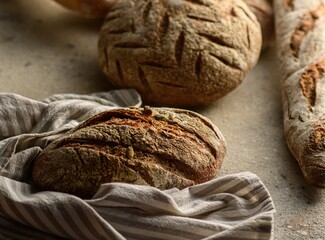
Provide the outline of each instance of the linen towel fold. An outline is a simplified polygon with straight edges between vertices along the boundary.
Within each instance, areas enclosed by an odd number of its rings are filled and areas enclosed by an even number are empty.
[[[37,155],[51,142],[64,134],[94,114],[114,108],[141,105],[141,98],[135,90],[117,90],[105,93],[97,93],[89,95],[63,94],[54,95],[42,101],[36,101],[14,94],[0,94],[0,239],[142,239],[174,239],[178,240],[197,239],[271,239],[273,231],[273,216],[275,209],[270,195],[263,183],[255,174],[247,172],[221,177],[208,182],[181,190],[171,189],[162,191],[154,187],[134,185],[122,183],[104,183],[92,199],[84,200],[68,194],[48,191],[40,191],[33,186],[30,175],[30,165]]]

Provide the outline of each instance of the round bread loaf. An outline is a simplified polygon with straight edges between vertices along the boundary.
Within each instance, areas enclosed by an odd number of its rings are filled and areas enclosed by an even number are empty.
[[[221,133],[213,123],[206,118],[196,113],[185,110],[165,108],[146,108],[137,108],[117,109],[104,112],[94,116],[77,127],[67,135],[51,143],[34,161],[32,172],[32,176],[35,183],[40,189],[57,191],[69,193],[84,198],[91,198],[96,192],[102,183],[113,182],[120,182],[150,185],[162,189],[167,189],[175,187],[180,189],[212,179],[220,168],[226,150],[224,138]]]
[[[103,70],[113,85],[120,88],[134,88],[141,94],[144,101],[153,105],[185,107],[207,104],[227,94],[241,83],[247,73],[256,63],[260,54],[262,38],[260,25],[255,16],[245,3],[241,0],[120,0],[115,4],[107,15],[101,30],[99,40],[99,60]]]

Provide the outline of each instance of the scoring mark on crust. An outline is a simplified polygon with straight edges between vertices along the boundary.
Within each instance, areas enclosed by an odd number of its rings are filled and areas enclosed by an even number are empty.
[[[122,8],[115,8],[110,10],[107,14],[105,18],[105,22],[108,22],[116,19],[121,17],[122,16],[124,15],[119,12],[125,8],[120,7]]]
[[[121,66],[120,62],[117,60],[116,61],[116,67],[119,78],[122,83],[124,80],[123,72]]]
[[[190,3],[193,4],[206,6],[206,5],[203,0],[185,0],[185,1]]]
[[[309,104],[308,109],[309,111],[313,111],[311,107],[315,106],[316,102],[317,94],[316,89],[317,85],[317,81],[325,76],[325,60],[322,60],[322,61],[307,68],[303,74],[301,76],[300,81],[300,85],[302,92],[308,103]]]
[[[131,22],[131,24],[130,29],[131,27],[131,32],[134,33],[136,32],[136,28],[134,19],[132,17]]]
[[[159,27],[159,38],[162,39],[167,33],[169,28],[170,20],[169,22],[169,17],[168,13],[165,13],[163,17],[160,22]]]
[[[146,77],[145,73],[141,67],[139,65],[138,70],[138,76],[140,81],[142,85],[146,90],[150,90],[151,92],[151,88],[149,83]]]
[[[248,49],[251,49],[251,42],[250,29],[248,25],[246,27],[247,41],[247,45]]]
[[[309,142],[308,146],[310,150],[317,151],[324,151],[325,149],[325,115],[323,115],[319,120],[313,127],[313,130],[309,137]]]
[[[146,61],[147,62],[142,62],[139,64],[144,65],[150,67],[160,68],[164,68],[168,69],[166,68],[172,68],[166,65],[161,64],[156,62],[152,62]]]
[[[184,46],[185,44],[185,36],[184,32],[181,32],[178,38],[175,43],[175,58],[179,66],[180,65],[181,65],[182,58]]]
[[[195,73],[197,77],[197,79],[200,79],[201,72],[202,66],[202,53],[199,53],[199,54],[196,61],[195,66]]]
[[[188,18],[198,21],[203,21],[208,22],[215,23],[215,20],[212,20],[212,19],[201,16],[199,16],[188,14],[190,15],[187,15]]]
[[[241,70],[243,70],[239,67],[241,66],[239,66],[235,63],[232,61],[231,63],[229,60],[217,55],[213,53],[209,52],[209,55],[213,57],[213,58],[219,60],[217,61],[221,62],[228,67],[230,67],[234,69]]]
[[[288,92],[285,92],[284,96],[287,104],[287,110],[288,118],[291,120],[295,118],[292,116],[290,103],[289,99]]]
[[[180,88],[185,89],[186,87],[182,85],[168,82],[158,81],[157,83],[161,85],[162,85],[174,88]]]
[[[204,38],[210,42],[211,42],[220,46],[231,48],[233,48],[233,46],[232,46],[224,40],[221,38],[217,36],[204,33],[198,33],[198,35]]]
[[[149,47],[140,43],[134,42],[120,42],[122,43],[118,43],[113,46],[116,48],[129,48],[134,49],[143,48],[147,48]]]
[[[299,55],[301,43],[302,43],[306,35],[314,29],[316,25],[318,20],[325,15],[325,9],[323,5],[321,5],[314,10],[303,15],[292,36],[291,37],[290,47],[292,51],[293,56],[297,58]]]
[[[104,62],[106,69],[107,72],[109,72],[109,57],[108,50],[106,49],[104,49]]]
[[[258,23],[257,22],[255,18],[254,20],[254,15],[252,12],[250,15],[248,11],[247,13],[247,10],[240,6],[237,6],[232,8],[230,13],[231,13],[232,16],[240,18],[242,16],[244,16],[256,25],[257,24],[260,24]],[[241,14],[236,11],[240,10],[243,14]]]
[[[146,22],[150,13],[150,12],[152,8],[152,3],[150,0],[150,2],[146,4],[143,11],[142,16],[143,21]]]

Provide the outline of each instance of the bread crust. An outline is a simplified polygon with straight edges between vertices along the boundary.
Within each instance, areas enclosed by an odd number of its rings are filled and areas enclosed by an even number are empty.
[[[297,160],[307,182],[318,187],[325,187],[325,17],[325,0],[312,0],[308,1],[300,0],[274,0],[275,9],[278,52],[283,80],[283,88],[284,130],[287,143],[289,148]]]
[[[90,198],[98,189],[102,183],[113,182],[121,182],[150,185],[162,189],[166,189],[176,187],[180,189],[212,179],[220,168],[226,149],[224,138],[221,133],[213,123],[201,115],[186,110],[163,108],[147,108],[117,109],[101,113],[82,123],[66,136],[51,143],[36,159],[33,165],[32,174],[34,182],[40,189],[66,192],[84,198]]]
[[[275,38],[273,37],[275,36],[274,29],[274,13],[273,9],[272,2],[271,0],[244,0],[244,1],[249,7],[256,16],[261,26],[263,43],[262,45],[263,49],[270,47],[274,42]]]
[[[163,0],[121,0],[112,7],[101,29],[98,46],[98,52],[100,64],[108,79],[114,86],[122,88],[134,88],[140,93],[144,101],[152,105],[180,107],[186,107],[207,104],[225,95],[237,87],[242,81],[248,72],[257,62],[261,48],[261,29],[256,17],[242,0],[179,0],[175,1]]]

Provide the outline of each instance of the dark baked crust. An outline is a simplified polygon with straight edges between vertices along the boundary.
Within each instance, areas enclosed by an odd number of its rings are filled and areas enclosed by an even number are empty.
[[[255,16],[242,0],[190,0],[180,1],[158,0],[120,0],[112,8],[108,14],[100,32],[98,47],[99,62],[103,70],[112,84],[119,88],[134,88],[140,93],[144,101],[152,105],[180,107],[207,104],[227,94],[239,85],[245,77],[247,73],[257,62],[260,52],[262,39],[260,25]]]
[[[209,120],[198,114],[185,110],[162,108],[131,108],[127,109],[118,109],[104,112],[93,117],[81,124],[68,135],[50,144],[37,158],[34,163],[32,173],[34,181],[39,188],[70,193],[85,198],[90,198],[98,189],[100,184],[108,182],[122,182],[151,185],[161,189],[176,187],[181,189],[191,185],[204,182],[213,178],[220,167],[225,153],[225,143],[222,134]]]

